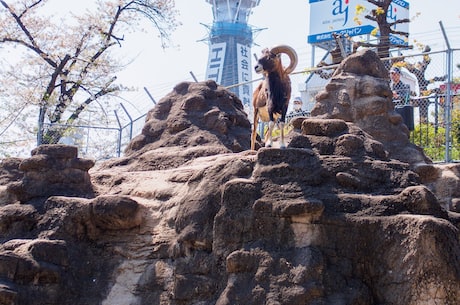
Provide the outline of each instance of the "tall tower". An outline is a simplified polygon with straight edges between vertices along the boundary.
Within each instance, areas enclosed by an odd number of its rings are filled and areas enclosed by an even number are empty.
[[[219,84],[223,86],[229,86],[247,82],[252,79],[251,49],[253,42],[253,28],[247,24],[252,9],[260,4],[260,0],[205,0],[212,5],[213,13],[213,24],[210,28],[208,41],[209,45],[209,55],[206,73],[206,78],[215,80]],[[252,90],[252,85],[249,83],[231,89],[242,101],[246,111],[249,114],[251,110]]]

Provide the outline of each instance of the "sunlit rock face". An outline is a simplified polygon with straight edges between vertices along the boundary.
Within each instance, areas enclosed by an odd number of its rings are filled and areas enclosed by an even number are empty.
[[[409,131],[402,118],[394,109],[389,81],[388,71],[375,53],[370,50],[364,50],[351,55],[343,61],[334,73],[332,78],[323,91],[316,96],[317,102],[311,112],[312,116],[319,118],[328,118],[341,119],[347,122],[352,122],[383,144],[391,157],[411,164],[431,162],[420,149],[409,142]]]
[[[9,192],[22,202],[33,199],[47,198],[52,195],[60,195],[80,197],[92,196],[92,186],[88,172],[94,165],[94,161],[89,159],[84,159],[78,158],[78,151],[77,147],[62,145],[42,145],[33,150],[30,158],[25,159],[20,162],[17,169],[24,174],[17,183],[11,183],[8,188]]]
[[[325,99],[319,98],[315,117],[294,119],[287,149],[266,148],[250,152],[250,125],[236,96],[213,82],[181,83],[149,113],[142,133],[131,142],[124,157],[97,164],[76,158],[74,148],[53,146],[55,158],[42,157],[49,147],[39,148],[30,159],[8,159],[0,164],[0,304],[29,305],[82,305],[91,304],[114,305],[174,305],[197,304],[201,305],[268,304],[291,305],[346,304],[450,304],[460,304],[460,215],[452,210],[460,196],[454,189],[459,177],[458,167],[440,168],[424,160],[422,153],[410,160],[396,158],[401,151],[391,150],[390,142],[408,146],[406,130],[388,104],[384,104],[386,91],[384,73],[361,72],[361,68],[338,73],[341,93],[326,88]],[[73,176],[82,184],[70,184],[67,193],[58,187],[40,181],[40,171],[46,178],[51,168],[59,178],[72,173],[75,165],[86,173]],[[354,57],[349,60],[368,61],[368,65],[379,72],[379,63]],[[32,173],[37,185],[29,179],[35,164],[45,165]],[[384,128],[373,135],[372,121]],[[376,86],[381,89],[378,94],[371,94]],[[69,156],[66,162],[56,156]],[[361,79],[358,87],[353,78]]]
[[[202,83],[184,82],[175,86],[173,91],[160,100],[158,104],[148,112],[142,132],[131,141],[126,150],[126,156],[131,159],[151,159],[149,155],[152,150],[156,150],[157,160],[150,165],[152,169],[175,167],[195,157],[212,155],[223,153],[239,152],[249,149],[248,142],[250,138],[247,131],[250,130],[251,126],[240,100],[233,93],[218,85],[213,80]],[[171,151],[176,151],[177,158],[171,162]]]

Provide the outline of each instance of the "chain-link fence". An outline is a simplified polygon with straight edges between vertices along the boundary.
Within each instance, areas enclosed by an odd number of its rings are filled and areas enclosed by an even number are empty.
[[[110,158],[120,156],[121,148],[120,144],[121,140],[122,130],[119,128],[90,126],[86,125],[73,125],[53,124],[44,124],[44,131],[43,144],[59,144],[74,145],[79,147],[79,153],[80,157],[101,160]]]
[[[399,77],[405,86],[394,85],[396,81],[391,74],[389,84],[394,92],[393,102],[395,107],[395,111],[401,115],[410,132],[410,138],[413,143],[423,148],[426,154],[435,162],[443,162],[460,161],[460,50],[456,49],[434,52],[425,49],[422,53],[404,56],[395,56],[383,60],[385,65],[388,69],[399,73]],[[316,101],[315,97],[328,83],[338,65],[305,69],[308,73],[301,71],[292,73],[297,80],[300,74],[305,78],[305,86],[300,90],[303,101],[303,113],[309,113]],[[289,114],[294,115],[290,105],[290,110]]]
[[[448,50],[440,52],[424,52],[415,55],[398,57],[389,59],[385,62],[386,66],[391,67],[390,71],[391,87],[393,91],[393,100],[396,110],[402,117],[411,132],[411,141],[422,148],[433,161],[440,161],[447,162],[460,160],[460,120],[460,74],[451,58],[458,58],[459,50]],[[398,78],[407,86],[398,86]]]
[[[460,50],[455,50],[435,52],[424,52],[417,54],[390,58],[385,61],[386,67],[397,67],[401,75],[401,80],[408,85],[407,93],[394,98],[395,110],[402,115],[404,121],[409,128],[411,141],[424,149],[425,153],[434,161],[447,162],[460,161],[460,67]],[[125,109],[123,118],[115,114],[117,123],[114,127],[49,125],[44,125],[44,133],[50,142],[77,145],[82,156],[99,160],[120,156],[133,137],[139,134],[145,122],[145,113],[133,120]],[[308,115],[314,104],[316,94],[322,90],[330,80],[335,66],[327,66],[322,68],[306,69],[293,73],[293,85],[300,82],[304,84],[300,90],[303,100],[302,115]],[[295,116],[291,105],[288,115]],[[238,85],[232,86],[232,90],[237,89]],[[60,137],[53,140],[53,134]]]
[[[80,125],[44,124],[44,131],[43,144],[58,144],[74,145],[79,147],[79,153],[80,157],[98,160],[103,160],[116,157],[120,157],[126,147],[135,135],[139,134],[144,124],[146,113],[135,119],[129,121],[123,125],[118,115],[116,115],[118,127],[111,127]]]

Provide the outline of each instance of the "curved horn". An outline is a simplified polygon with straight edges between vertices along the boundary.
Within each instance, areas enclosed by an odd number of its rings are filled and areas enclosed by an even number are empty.
[[[295,67],[297,66],[298,60],[297,54],[295,50],[291,47],[286,45],[279,45],[270,49],[270,52],[277,54],[283,53],[289,56],[290,62],[289,66],[284,71],[288,74],[294,71]]]

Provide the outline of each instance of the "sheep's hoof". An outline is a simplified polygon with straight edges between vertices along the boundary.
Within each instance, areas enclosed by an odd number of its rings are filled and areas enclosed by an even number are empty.
[[[270,148],[272,147],[272,144],[266,144],[265,147]]]
[[[281,146],[280,144],[280,149],[286,149],[286,147],[283,143]]]

